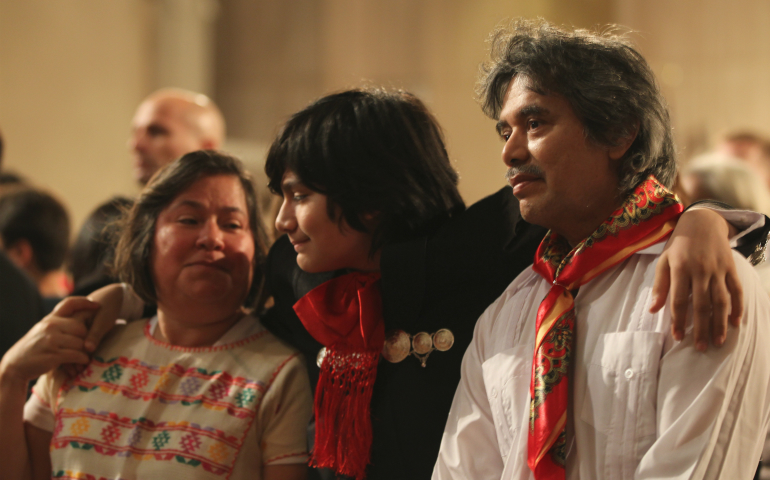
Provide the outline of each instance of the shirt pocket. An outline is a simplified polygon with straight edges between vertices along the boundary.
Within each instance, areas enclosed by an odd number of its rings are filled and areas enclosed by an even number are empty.
[[[533,350],[530,345],[520,345],[497,354],[486,361],[482,366],[484,382],[497,436],[501,457],[507,459],[521,423],[521,417],[528,404]]]
[[[597,341],[596,347],[587,366],[585,392],[582,400],[581,419],[606,436],[605,460],[612,463],[616,460],[622,464],[635,464],[653,442],[656,435],[656,403],[658,370],[665,334],[654,332],[616,332],[601,335]]]

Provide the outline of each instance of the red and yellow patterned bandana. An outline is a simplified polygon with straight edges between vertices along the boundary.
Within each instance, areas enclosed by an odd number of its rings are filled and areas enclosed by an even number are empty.
[[[535,257],[534,270],[553,285],[540,305],[537,313],[535,346],[530,389],[530,418],[528,442],[528,465],[537,480],[561,480],[565,479],[567,406],[568,398],[568,374],[575,322],[573,291],[605,271],[625,260],[633,254],[665,239],[670,235],[683,208],[678,199],[650,175],[594,233],[573,248],[559,235],[549,232],[540,245]]]

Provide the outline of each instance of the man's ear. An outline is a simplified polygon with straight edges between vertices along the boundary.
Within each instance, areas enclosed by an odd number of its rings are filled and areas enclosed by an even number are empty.
[[[5,250],[9,258],[20,268],[25,270],[31,267],[34,261],[34,252],[28,240],[24,239],[20,239],[9,246],[5,248]]]
[[[629,135],[619,138],[616,145],[608,148],[608,154],[611,160],[620,160],[625,155],[627,151],[633,143],[638,133],[639,128],[639,124],[637,123],[632,131]]]

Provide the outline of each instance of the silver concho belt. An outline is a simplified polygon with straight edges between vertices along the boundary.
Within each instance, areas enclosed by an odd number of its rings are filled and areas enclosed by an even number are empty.
[[[426,366],[427,359],[430,353],[435,350],[442,351],[447,351],[453,346],[454,340],[454,334],[448,329],[441,329],[432,334],[425,332],[420,332],[412,336],[402,330],[393,330],[387,333],[387,337],[383,346],[382,355],[386,360],[392,363],[398,363],[402,361],[411,354],[415,356],[420,362],[422,367]],[[318,352],[317,359],[317,364],[320,368],[326,353],[326,347],[324,347]]]
[[[425,367],[427,359],[430,353],[435,350],[442,351],[447,351],[453,346],[454,340],[454,335],[449,329],[441,329],[432,334],[425,332],[420,332],[412,336],[402,330],[393,330],[388,333],[383,348],[382,354],[385,359],[392,363],[397,363],[402,361],[411,354],[415,356],[420,362],[422,367]]]

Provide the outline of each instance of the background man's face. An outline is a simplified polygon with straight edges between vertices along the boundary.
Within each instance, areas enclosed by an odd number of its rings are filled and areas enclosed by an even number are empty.
[[[148,99],[139,106],[132,122],[132,132],[129,145],[134,157],[134,176],[139,183],[145,184],[158,169],[185,154],[202,148],[201,139],[190,123],[193,119],[188,118],[187,106],[183,100],[172,99]]]
[[[498,131],[505,142],[502,154],[504,163],[510,167],[509,178],[514,194],[520,202],[522,216],[526,221],[551,229],[567,238],[573,245],[592,233],[618,204],[617,195],[618,182],[614,164],[606,147],[596,145],[586,139],[583,126],[566,99],[556,94],[540,95],[529,88],[529,79],[518,75],[510,82],[498,123]]]

